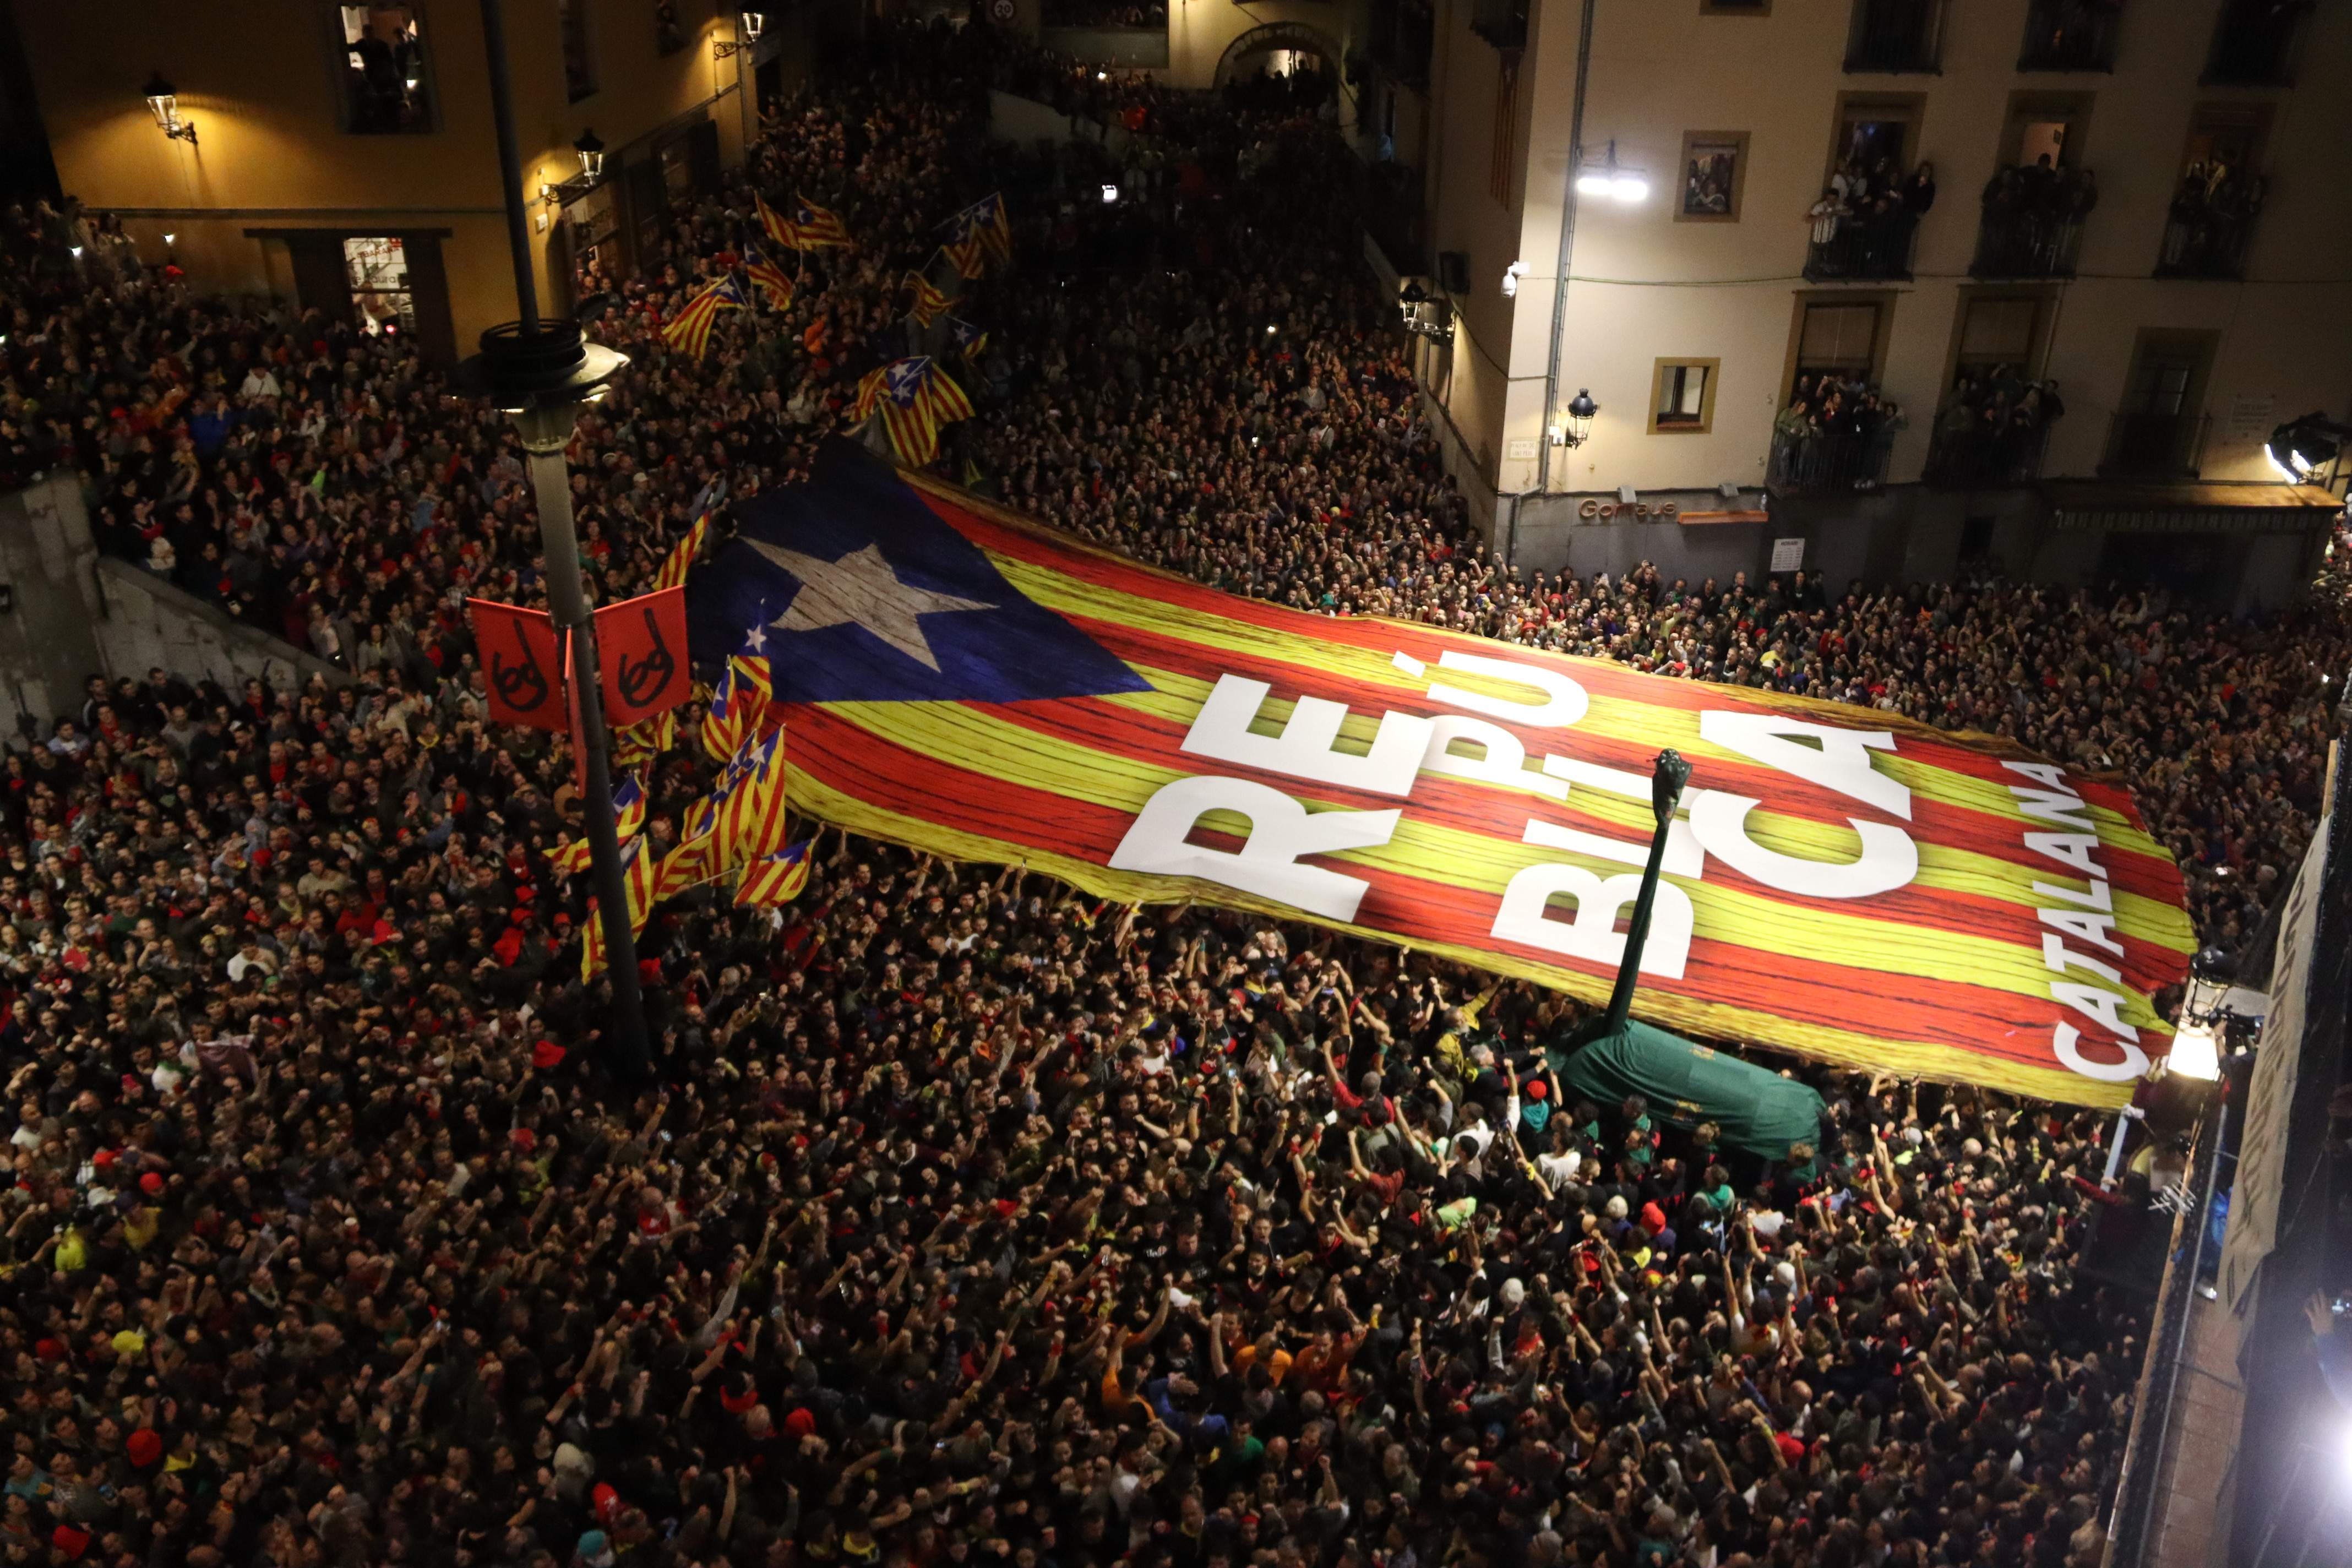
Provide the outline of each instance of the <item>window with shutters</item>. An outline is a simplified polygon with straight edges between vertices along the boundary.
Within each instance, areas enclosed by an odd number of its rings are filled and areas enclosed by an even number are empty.
[[[1890,300],[1856,300],[1842,295],[1825,299],[1807,299],[1801,302],[1789,384],[1792,391],[1799,384],[1816,384],[1825,378],[1841,383],[1875,383],[1884,354],[1885,322],[1891,314]]]
[[[1980,296],[1965,300],[1955,368],[1964,372],[2008,372],[2022,375],[2033,360],[2045,303],[2042,296]]]
[[[2037,379],[2054,296],[2047,290],[1964,291],[1956,319],[1945,390],[1935,416],[1928,460],[1922,477],[1929,483],[1958,488],[1979,488],[2028,482],[2039,476],[2049,433],[2066,408],[2056,383]]]

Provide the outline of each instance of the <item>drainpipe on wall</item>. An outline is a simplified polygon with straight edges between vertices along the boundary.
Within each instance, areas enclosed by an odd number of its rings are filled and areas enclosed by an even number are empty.
[[[1537,491],[1549,493],[1552,426],[1557,411],[1565,300],[1570,276],[1577,208],[1577,179],[1582,158],[1582,131],[1596,0],[1582,0],[1571,110],[1570,140],[1563,191],[1561,225],[1558,248],[1543,418],[1540,432]]]

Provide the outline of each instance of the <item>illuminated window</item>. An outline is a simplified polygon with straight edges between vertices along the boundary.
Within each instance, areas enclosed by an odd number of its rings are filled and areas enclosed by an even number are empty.
[[[369,335],[413,335],[416,329],[416,316],[404,242],[398,237],[351,237],[342,240],[346,279],[351,289],[356,324]]]
[[[436,129],[432,88],[418,3],[335,5],[333,10],[340,47],[342,130],[352,134],[425,133]]]

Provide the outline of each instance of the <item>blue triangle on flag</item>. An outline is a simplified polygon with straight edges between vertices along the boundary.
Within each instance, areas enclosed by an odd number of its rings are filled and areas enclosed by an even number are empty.
[[[739,535],[688,579],[689,646],[698,667],[710,671],[741,647],[746,626],[762,626],[777,700],[792,702],[893,700],[1020,701],[1147,690],[1150,683],[1066,618],[1020,594],[980,549],[940,518],[917,491],[856,444],[835,437],[821,447],[809,482],[768,491],[735,506]]]

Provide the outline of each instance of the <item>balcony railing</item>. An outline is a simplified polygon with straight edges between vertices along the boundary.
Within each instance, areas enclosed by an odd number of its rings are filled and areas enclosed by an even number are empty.
[[[1999,172],[1984,192],[1978,244],[1969,271],[1979,278],[2072,278],[2084,219],[2096,204],[2097,191],[2088,170],[2011,167]]]
[[[1942,0],[1855,0],[1844,67],[1846,72],[1904,73],[1937,72],[1940,68],[1940,37],[1943,11]]]
[[[2209,418],[2203,414],[2119,412],[2113,416],[2105,453],[2099,469],[2103,477],[2152,480],[2184,480],[2197,477]]]
[[[2293,86],[2294,55],[2305,23],[2314,0],[2231,0],[2220,16],[2201,80],[2206,85],[2260,86]]]
[[[2264,183],[2260,176],[2224,175],[2210,186],[2192,170],[2169,209],[2155,273],[2157,277],[2232,280],[2241,279],[2263,199]]]
[[[1810,244],[1804,272],[1808,279],[1817,281],[1909,280],[1917,224],[1916,216],[1905,207],[1883,213],[1862,213],[1816,220],[1816,237],[1827,226],[1831,231],[1825,237],[1817,237]]]
[[[1935,433],[1923,479],[1928,485],[1955,489],[1982,489],[2025,484],[2039,479],[2052,421],[2021,423],[2013,419],[1997,422],[1979,412],[1966,422],[1941,423]]]
[[[2017,68],[2021,71],[2107,72],[2114,70],[2118,24],[2124,0],[2035,0],[2030,5],[2025,36]]]
[[[1889,431],[1868,435],[1822,432],[1775,436],[1768,468],[1768,487],[1776,493],[1785,495],[1822,494],[1876,489],[1884,483],[1894,435]]]

